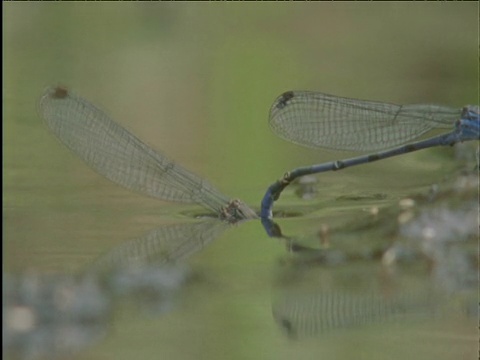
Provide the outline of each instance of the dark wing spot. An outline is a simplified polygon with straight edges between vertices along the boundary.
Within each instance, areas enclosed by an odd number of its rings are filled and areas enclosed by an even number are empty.
[[[58,99],[62,99],[67,97],[68,95],[68,90],[64,87],[58,86],[52,91],[51,96],[53,98]]]
[[[281,327],[285,330],[288,336],[294,338],[296,337],[295,331],[291,322],[287,319],[281,319],[280,323]]]
[[[287,104],[289,100],[291,100],[294,96],[294,95],[293,91],[290,91],[283,93],[278,100],[277,103],[276,107],[279,109],[280,109],[284,108]]]

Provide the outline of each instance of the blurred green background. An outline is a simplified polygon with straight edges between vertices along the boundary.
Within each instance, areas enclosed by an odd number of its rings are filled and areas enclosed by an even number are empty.
[[[258,203],[262,191],[267,184],[291,167],[332,157],[299,148],[275,137],[267,126],[268,108],[279,93],[292,89],[316,90],[343,96],[401,103],[432,102],[459,107],[478,100],[478,60],[477,3],[437,3],[413,4],[391,3],[358,4],[300,3],[219,4],[169,3],[58,3],[8,4],[4,6],[4,92],[5,168],[26,164],[42,177],[41,169],[68,156],[51,141],[35,113],[35,103],[46,86],[60,84],[67,86],[106,110],[118,121],[148,143],[206,177],[230,194],[243,197],[250,203]],[[6,172],[6,186],[19,181]]]
[[[457,107],[478,102],[478,2],[437,2],[415,3],[390,2],[210,3],[133,2],[123,3],[44,2],[40,3],[3,3],[3,171],[4,271],[19,272],[29,268],[50,272],[79,272],[100,253],[159,224],[190,220],[183,215],[184,206],[166,204],[128,192],[100,177],[57,142],[36,114],[36,104],[46,86],[65,85],[97,105],[145,142],[210,181],[227,194],[257,207],[267,186],[286,171],[298,166],[340,158],[346,155],[308,150],[279,139],[268,129],[268,111],[275,97],[287,90],[315,90],[342,96],[398,103],[437,103]],[[163,321],[121,317],[112,324],[116,334],[84,356],[89,359],[170,358],[318,358],[322,353],[338,359],[348,355],[340,340],[319,348],[312,343],[304,349],[286,344],[271,320],[268,288],[275,259],[285,250],[268,239],[257,222],[230,231],[192,262],[220,275],[218,281],[233,292],[192,304],[204,310],[188,320],[189,312],[172,314]],[[323,176],[322,216],[335,209],[334,197],[355,193],[387,193],[389,203],[417,189],[424,189],[455,167],[449,149],[437,149],[342,173]],[[277,206],[284,209],[299,201],[287,192]],[[364,358],[386,358],[366,351]]]

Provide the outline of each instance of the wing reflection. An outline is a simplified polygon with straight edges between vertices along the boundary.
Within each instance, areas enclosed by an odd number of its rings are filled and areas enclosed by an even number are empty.
[[[41,359],[62,358],[77,353],[99,341],[106,335],[112,311],[112,303],[118,298],[130,297],[138,308],[155,314],[167,312],[175,305],[175,296],[188,280],[189,274],[184,261],[204,248],[230,225],[215,219],[205,221],[160,227],[139,238],[124,243],[99,258],[81,274],[74,275],[60,274],[48,274],[31,271],[19,275],[3,274],[3,353],[16,359]]]
[[[202,250],[221,234],[230,225],[217,219],[211,219],[200,222],[168,225],[160,227],[151,231],[139,238],[128,241],[116,247],[104,255],[99,257],[91,266],[88,271],[93,272],[100,276],[108,286],[113,296],[130,297],[135,306],[144,311],[155,314],[164,313],[174,308],[178,292],[182,288],[194,277],[185,262],[192,255]]]
[[[284,329],[290,338],[302,338],[324,333],[337,329],[359,326],[393,320],[398,321],[411,315],[417,314],[421,311],[428,313],[435,303],[430,299],[426,298],[422,301],[412,298],[395,297],[390,298],[374,291],[364,293],[340,292],[330,291],[324,292],[320,289],[316,292],[288,292],[273,304],[273,316],[280,327]]]
[[[138,238],[126,242],[116,247],[104,255],[98,258],[92,265],[89,271],[100,272],[130,265],[147,264],[172,264],[186,260],[192,255],[200,251],[221,234],[229,225],[214,219],[210,219],[199,222],[176,224],[159,227]]]

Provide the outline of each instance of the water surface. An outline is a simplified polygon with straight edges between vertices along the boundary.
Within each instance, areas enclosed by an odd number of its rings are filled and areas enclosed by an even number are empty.
[[[103,109],[142,140],[208,180],[232,198],[237,197],[257,208],[267,186],[284,172],[297,166],[346,157],[351,154],[314,152],[277,139],[267,127],[267,112],[274,97],[289,89],[317,90],[345,96],[400,103],[433,102],[459,107],[477,101],[478,40],[476,5],[468,4],[410,4],[219,4],[212,7],[193,4],[153,4],[9,3],[4,5],[4,245],[4,354],[11,359],[69,358],[86,359],[156,359],[293,358],[426,359],[477,358],[477,310],[478,171],[474,171],[476,144],[427,151],[318,177],[307,193],[298,186],[290,186],[275,205],[275,219],[284,237],[269,238],[258,220],[231,226],[205,216],[204,209],[153,200],[119,187],[93,172],[55,139],[36,114],[36,103],[46,86],[65,84]]]

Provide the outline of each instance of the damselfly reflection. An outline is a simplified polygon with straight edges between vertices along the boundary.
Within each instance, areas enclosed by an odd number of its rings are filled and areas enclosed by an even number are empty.
[[[204,248],[231,225],[214,219],[204,221],[159,227],[138,238],[126,242],[114,248],[86,266],[82,272],[77,274],[44,274],[31,270],[23,274],[4,274],[4,314],[7,319],[4,323],[4,340],[5,354],[24,359],[64,358],[87,348],[104,337],[108,331],[114,304],[120,299],[131,298],[140,311],[148,312],[148,316],[158,316],[175,308],[179,290],[185,287],[192,278],[192,273],[183,261]]]
[[[411,263],[407,266],[394,268],[379,266],[380,264],[366,260],[347,264],[308,266],[284,262],[279,269],[272,301],[272,315],[277,324],[289,338],[297,340],[333,333],[369,329],[374,332],[394,326],[414,330],[418,324],[434,323],[449,318],[458,318],[469,322],[477,318],[476,304],[477,300],[476,289],[459,292],[451,292],[439,283],[432,280],[432,274],[428,268]]]
[[[155,229],[136,239],[130,240],[116,247],[98,258],[89,267],[88,271],[98,273],[107,272],[127,266],[133,266],[146,264],[153,265],[173,265],[186,261],[189,257],[205,248],[223,232],[229,227],[229,225],[214,219],[197,222],[167,225]]]
[[[377,291],[370,290],[366,292],[330,291],[319,288],[317,291],[306,292],[302,291],[285,293],[277,298],[272,305],[273,317],[290,338],[301,338],[313,336],[339,329],[356,328],[370,324],[380,323],[394,320],[398,322],[406,319],[410,316],[432,313],[435,305],[433,297],[418,298],[405,296],[397,294],[390,297]]]

